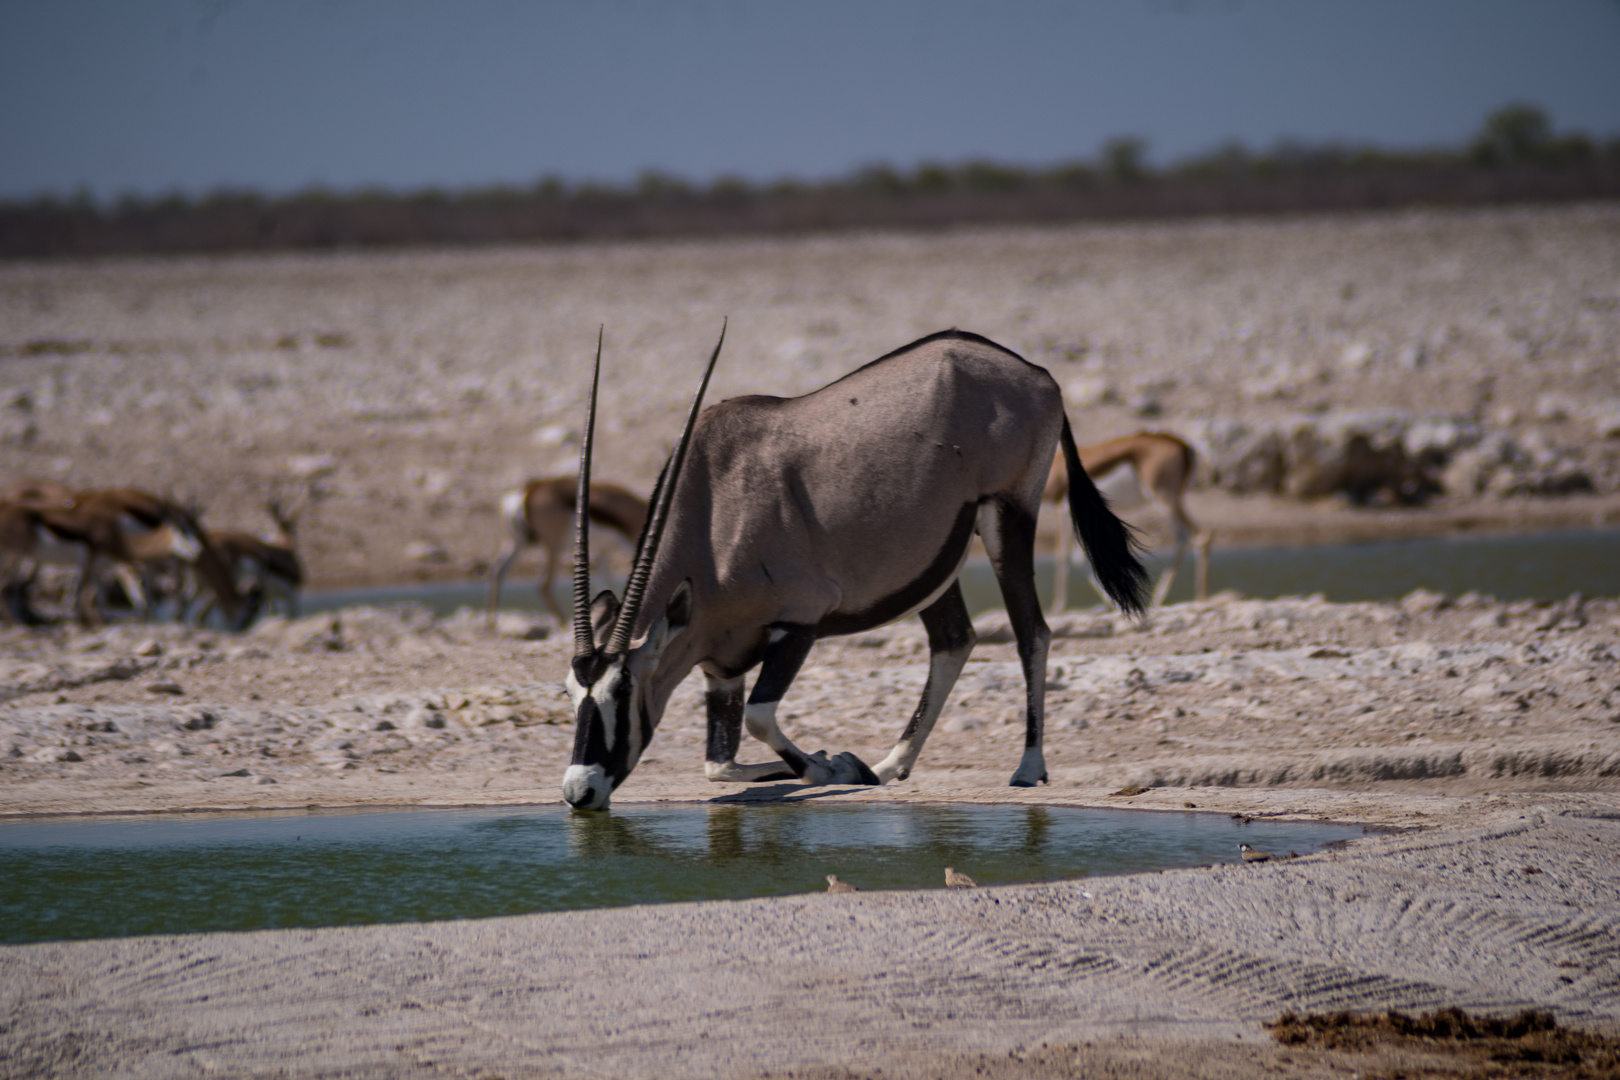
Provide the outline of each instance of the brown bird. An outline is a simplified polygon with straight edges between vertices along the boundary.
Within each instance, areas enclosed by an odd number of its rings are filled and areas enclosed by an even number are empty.
[[[1254,863],[1270,861],[1274,858],[1271,854],[1254,848],[1246,843],[1239,843],[1239,848],[1243,861],[1247,863]]]
[[[946,887],[954,889],[973,888],[977,887],[977,883],[970,877],[957,871],[951,867],[945,867],[944,872]]]
[[[860,891],[857,887],[852,884],[843,881],[835,874],[829,874],[825,876],[828,883],[828,893],[852,893]]]

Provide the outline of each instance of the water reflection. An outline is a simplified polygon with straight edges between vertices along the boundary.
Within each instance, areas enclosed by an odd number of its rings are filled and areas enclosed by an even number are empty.
[[[12,942],[137,934],[432,920],[687,900],[738,899],[824,890],[826,874],[833,873],[865,890],[942,887],[947,864],[990,886],[1237,860],[1240,839],[1264,849],[1305,851],[1359,832],[1353,827],[1265,822],[1246,827],[1222,816],[1015,806],[832,805],[817,803],[628,807],[601,814],[578,814],[559,808],[257,815],[125,821],[0,823],[0,941]]]

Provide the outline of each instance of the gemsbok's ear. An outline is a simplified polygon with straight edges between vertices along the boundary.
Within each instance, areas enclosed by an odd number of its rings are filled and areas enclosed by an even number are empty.
[[[593,599],[590,609],[590,616],[594,645],[599,650],[604,647],[611,632],[620,607],[619,598],[610,590],[603,590]]]
[[[690,622],[692,603],[692,591],[690,580],[685,580],[678,586],[653,629],[649,639],[657,641],[657,650],[661,652],[668,643],[685,631]]]

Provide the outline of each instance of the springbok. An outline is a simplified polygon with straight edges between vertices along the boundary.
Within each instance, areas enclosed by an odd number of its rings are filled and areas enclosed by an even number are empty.
[[[1207,599],[1209,555],[1214,532],[1199,528],[1184,508],[1184,493],[1192,477],[1197,457],[1191,446],[1175,435],[1152,431],[1145,431],[1077,448],[1081,464],[1114,509],[1130,509],[1150,503],[1161,509],[1170,521],[1175,541],[1174,553],[1155,589],[1152,604],[1159,607],[1167,596],[1190,541],[1196,548],[1196,595],[1199,600]],[[1061,613],[1067,605],[1068,573],[1073,544],[1066,521],[1060,513],[1055,570],[1053,613]],[[1053,459],[1042,500],[1059,506],[1068,492],[1068,473],[1059,454]]]
[[[260,536],[237,530],[208,530],[208,538],[237,580],[239,591],[258,593],[262,610],[273,609],[278,600],[289,618],[299,616],[299,592],[304,580],[304,569],[297,552],[297,519],[305,504],[301,503],[289,511],[280,496],[273,496],[265,508],[275,528],[269,535]],[[205,601],[197,614],[198,623],[205,622],[213,606],[213,601]]]
[[[576,713],[575,745],[561,793],[575,809],[603,809],[645,752],[677,684],[696,666],[706,676],[706,777],[737,783],[797,778],[809,784],[887,782],[907,778],[976,640],[958,580],[975,530],[982,536],[1007,606],[1026,683],[1024,751],[1011,785],[1032,786],[1047,779],[1042,744],[1046,658],[1050,637],[1034,588],[1033,535],[1049,458],[1060,443],[1072,478],[1070,507],[1078,533],[1109,595],[1127,611],[1142,611],[1147,579],[1127,532],[1083,472],[1056,383],[1047,371],[978,335],[952,330],[925,337],[801,398],[741,397],[698,411],[721,346],[718,342],[659,482],[622,603],[610,590],[589,599],[588,512],[576,515],[573,622],[575,650],[566,681]],[[929,672],[920,702],[892,751],[873,769],[850,752],[805,754],[777,727],[777,707],[817,638],[861,631],[918,613],[930,638]],[[601,343],[599,339],[576,491],[587,507]],[[782,763],[738,764],[736,757],[744,724]],[[760,672],[745,702],[744,675],[758,665]]]
[[[576,506],[577,495],[574,477],[558,476],[531,480],[522,488],[504,493],[499,507],[510,536],[490,571],[487,602],[487,622],[492,630],[503,580],[515,558],[527,547],[539,545],[545,551],[545,567],[539,590],[541,599],[560,624],[567,620],[552,591],[557,562],[566,542]],[[645,526],[649,509],[646,501],[620,485],[598,481],[591,485],[589,511],[594,522],[615,530],[634,545]]]
[[[27,580],[19,571],[26,565],[43,561],[71,562],[79,568],[72,591],[72,610],[82,625],[93,626],[103,622],[91,589],[99,565],[105,561],[123,572],[124,581],[139,581],[141,567],[172,557],[194,566],[207,582],[232,625],[240,625],[252,616],[252,605],[239,594],[227,568],[190,512],[173,502],[136,489],[122,488],[78,493],[68,505],[27,502],[0,505],[0,592],[16,588]],[[137,587],[136,604],[144,603]]]

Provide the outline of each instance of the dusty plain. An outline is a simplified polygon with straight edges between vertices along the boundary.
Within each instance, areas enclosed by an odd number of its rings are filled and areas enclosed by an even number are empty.
[[[1353,821],[1400,830],[1299,860],[961,893],[866,893],[399,926],[0,947],[0,1076],[1325,1076],[1419,1068],[1419,1061],[1274,1046],[1261,1024],[1286,1011],[1550,1008],[1576,1028],[1620,1034],[1620,603],[1604,597],[1506,605],[1478,593],[1350,604],[1221,596],[1131,622],[1097,609],[1054,619],[1046,787],[1006,789],[1021,743],[1017,662],[997,615],[979,620],[981,641],[913,778],[882,790],[715,786],[701,781],[701,690],[689,680],[618,800],[784,799],[1025,801]],[[1559,498],[1470,491],[1413,511],[1200,490],[1192,506],[1231,542],[1324,541],[1474,530],[1604,526],[1620,511],[1620,441],[1601,438],[1581,404],[1620,398],[1620,209],[1573,208],[587,248],[0,266],[1,468],[88,485],[132,482],[198,495],[214,524],[252,527],[274,482],[316,485],[301,534],[316,585],[466,578],[499,546],[495,496],[522,476],[568,467],[589,346],[605,321],[609,371],[600,474],[648,484],[721,317],[733,319],[714,394],[802,392],[920,334],[954,324],[988,334],[1052,368],[1066,387],[1108,380],[1117,392],[1070,408],[1083,441],[1151,425],[1390,406],[1474,417],[1584,469],[1593,490]],[[553,800],[572,739],[561,678],[567,642],[512,614],[490,636],[479,619],[404,608],[266,621],[241,636],[162,625],[0,631],[0,816]],[[927,654],[914,622],[820,644],[783,707],[784,728],[803,746],[879,757],[915,703]]]

